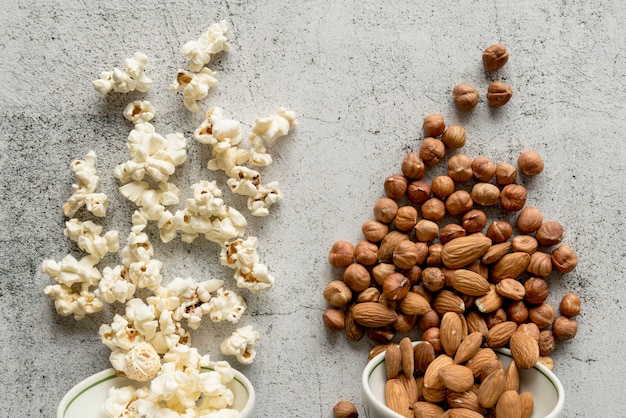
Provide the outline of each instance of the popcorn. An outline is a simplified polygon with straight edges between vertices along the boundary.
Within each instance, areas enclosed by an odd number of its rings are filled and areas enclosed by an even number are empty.
[[[146,263],[150,261],[154,255],[154,249],[149,239],[148,235],[144,232],[136,233],[132,230],[127,239],[127,244],[120,252],[122,258],[122,262],[128,269],[134,262],[142,262]]]
[[[258,193],[257,188],[259,186],[260,178],[260,173],[255,170],[242,166],[236,166],[232,171],[232,177],[227,180],[227,184],[233,193],[246,196],[254,196]]]
[[[155,111],[153,107],[150,102],[146,101],[134,101],[126,106],[123,112],[124,117],[128,120],[132,122],[133,124],[150,122],[155,116]]]
[[[140,52],[136,52],[132,57],[124,60],[124,70],[116,68],[110,71],[102,71],[99,79],[92,82],[93,88],[104,96],[111,91],[122,93],[127,93],[136,90],[143,92],[147,92],[152,85],[152,81],[145,75],[144,71],[148,64],[148,59],[146,55]]]
[[[44,293],[49,297],[54,299],[55,307],[57,313],[63,316],[73,315],[75,320],[79,320],[84,318],[88,314],[99,312],[103,309],[103,304],[101,300],[94,295],[95,294],[84,288],[77,293],[70,287],[60,284],[56,285],[50,285],[44,288]]]
[[[232,323],[237,323],[244,312],[246,308],[245,302],[240,296],[233,292],[220,288],[215,296],[210,299],[209,304],[210,317],[213,322],[218,322],[226,320]]]
[[[177,77],[176,82],[171,84],[169,88],[175,94],[181,87],[183,91],[183,103],[186,108],[192,112],[196,112],[199,110],[197,102],[203,99],[208,95],[210,88],[217,84],[217,80],[214,72],[207,68],[202,68],[199,73],[194,73],[184,70],[179,70]]]
[[[179,203],[180,190],[173,183],[158,183],[158,189],[153,189],[148,182],[142,181],[133,181],[120,187],[120,192],[129,200],[139,206],[139,211],[141,215],[146,221],[158,221],[163,217],[166,210],[164,206],[171,206]]]
[[[282,199],[282,194],[278,188],[279,184],[274,181],[257,187],[257,191],[255,195],[248,198],[247,205],[248,209],[251,211],[251,215],[260,217],[269,215],[269,209],[272,205],[281,201]]]
[[[119,236],[118,231],[109,231],[103,236],[99,236],[102,232],[102,227],[91,221],[82,222],[77,219],[71,219],[66,222],[66,227],[64,230],[64,234],[77,243],[79,248],[100,259],[104,257],[107,253],[111,253],[119,251]]]
[[[190,41],[184,44],[179,52],[189,60],[189,66],[191,71],[198,72],[207,64],[210,62],[211,56],[223,51],[228,51],[230,47],[225,36],[228,29],[228,24],[224,19],[221,22],[212,24],[196,41]]]
[[[210,145],[214,145],[218,143],[227,143],[232,146],[239,144],[242,138],[240,122],[232,119],[225,119],[221,108],[217,107],[213,107],[205,114],[205,119],[195,131],[194,136],[197,141],[203,144]]]
[[[290,129],[296,125],[295,118],[296,114],[292,111],[287,111],[284,107],[279,107],[278,114],[265,118],[257,118],[252,129],[249,139],[253,146],[253,150],[250,154],[250,164],[260,166],[266,166],[272,163],[272,158],[267,152],[266,146],[271,146],[278,139],[288,134]]]
[[[116,266],[115,268],[105,267],[102,272],[102,277],[98,284],[98,289],[94,292],[97,297],[110,304],[116,301],[123,303],[132,298],[134,295],[136,288],[135,284],[131,283],[127,280],[127,270],[122,266]]]
[[[128,352],[126,355],[126,368],[123,370],[127,377],[134,380],[143,382],[151,380],[156,377],[161,368],[160,357],[152,345],[148,343],[143,342],[134,345]]]
[[[255,344],[259,339],[259,334],[254,330],[252,326],[246,326],[237,329],[232,335],[223,340],[220,346],[221,353],[225,355],[234,355],[241,364],[251,364],[254,360],[257,352],[254,350]]]
[[[256,294],[262,291],[267,291],[273,286],[274,278],[269,274],[266,266],[260,262],[257,251],[258,241],[256,237],[249,237],[245,240],[237,239],[223,246],[220,257],[221,263],[226,266],[236,269],[234,276],[237,282],[238,287],[246,288]]]
[[[69,199],[63,206],[63,212],[68,217],[73,217],[79,209],[86,205],[88,211],[99,217],[105,217],[108,204],[108,197],[102,193],[94,193],[99,183],[99,178],[96,174],[96,155],[94,151],[89,151],[83,160],[74,160],[71,165],[71,169],[78,182],[72,185],[72,195]]]

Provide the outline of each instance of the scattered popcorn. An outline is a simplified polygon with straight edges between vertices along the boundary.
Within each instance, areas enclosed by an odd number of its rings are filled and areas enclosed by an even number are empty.
[[[132,57],[124,60],[124,70],[116,68],[110,71],[102,71],[99,79],[92,82],[93,88],[104,96],[111,91],[122,93],[126,93],[137,90],[141,92],[147,92],[152,85],[152,81],[145,75],[144,71],[148,64],[148,59],[146,55],[140,52],[136,52]]]
[[[274,278],[269,274],[266,266],[261,263],[257,251],[258,241],[256,237],[249,237],[245,240],[241,239],[237,239],[223,246],[220,258],[222,264],[236,270],[234,277],[237,282],[237,287],[246,288],[256,294],[262,291],[267,291],[273,286]]]
[[[143,382],[151,380],[156,377],[161,368],[160,357],[152,345],[148,343],[143,342],[134,345],[128,352],[126,355],[126,368],[123,370],[127,377],[134,380]]]
[[[216,296],[212,297],[209,302],[210,317],[213,322],[218,322],[226,320],[232,323],[237,323],[244,312],[246,308],[245,302],[240,296],[233,292],[219,288],[217,292]]]
[[[272,157],[267,153],[266,147],[272,145],[278,139],[288,134],[289,130],[296,126],[295,117],[295,112],[289,111],[282,107],[279,107],[278,114],[265,118],[256,118],[253,128],[248,140],[253,144],[253,149],[250,154],[250,164],[260,166],[266,166],[272,163]]]
[[[179,203],[180,190],[173,183],[158,183],[158,189],[153,189],[148,182],[142,181],[133,181],[124,185],[119,188],[120,192],[130,201],[140,207],[139,211],[146,221],[159,221],[163,216],[166,210],[164,206],[171,206]]]
[[[96,155],[94,151],[89,151],[83,160],[74,160],[71,165],[71,169],[75,176],[77,181],[72,187],[72,195],[68,201],[63,205],[63,212],[68,217],[73,217],[79,209],[86,205],[88,211],[99,217],[105,217],[108,204],[108,197],[102,193],[94,193],[99,183],[99,178],[96,174]]]
[[[217,84],[217,80],[214,72],[207,68],[202,68],[199,72],[195,73],[184,70],[179,70],[176,81],[170,85],[169,89],[174,93],[178,92],[178,90],[182,88],[183,98],[183,103],[186,108],[192,112],[196,112],[199,110],[197,102],[203,99],[208,95],[210,88]]]
[[[70,287],[74,285],[79,285],[87,288],[97,285],[101,277],[101,272],[94,266],[99,262],[99,258],[93,255],[84,256],[80,261],[76,259],[68,253],[59,263],[53,260],[44,260],[42,264],[41,271],[56,282],[65,286]]]
[[[255,344],[259,339],[259,334],[254,330],[252,326],[245,326],[238,329],[232,333],[232,335],[223,340],[220,346],[221,353],[225,355],[234,355],[241,364],[251,364],[254,360],[257,352],[254,350]]]
[[[118,231],[109,231],[103,236],[99,236],[102,232],[102,226],[98,225],[91,221],[82,222],[74,218],[66,222],[66,227],[64,230],[64,235],[69,237],[72,241],[76,242],[79,248],[84,251],[101,259],[108,253],[113,253],[119,251],[119,236]]]
[[[115,268],[105,267],[102,272],[102,277],[98,284],[98,289],[94,292],[97,297],[110,304],[117,301],[123,303],[132,298],[134,295],[136,288],[135,284],[129,282],[127,278],[128,274],[126,270],[123,266],[116,266]]]
[[[224,118],[222,109],[218,107],[213,107],[205,114],[205,119],[195,131],[194,135],[197,141],[203,144],[212,145],[223,142],[227,143],[232,146],[236,145],[240,142],[242,137],[241,130],[241,123],[235,120]]]
[[[121,249],[120,253],[122,258],[122,262],[127,268],[131,266],[132,263],[139,262],[144,262],[146,263],[150,261],[154,255],[154,249],[149,239],[148,235],[144,232],[136,233],[132,230],[128,237],[126,246]]]
[[[272,205],[281,201],[282,199],[282,194],[278,188],[279,184],[274,181],[257,187],[257,192],[255,195],[248,198],[247,207],[251,211],[251,215],[260,217],[269,215],[269,209]]]
[[[90,291],[83,286],[81,290],[77,292],[71,287],[61,284],[49,285],[43,290],[45,294],[54,300],[56,312],[63,316],[73,315],[74,319],[78,320],[83,319],[86,315],[102,311],[104,305],[102,301],[96,297],[94,293]]]
[[[151,122],[155,115],[155,111],[153,107],[150,102],[146,101],[135,101],[128,104],[124,110],[123,114],[126,119],[130,121],[134,124]]]
[[[260,183],[260,173],[255,170],[242,166],[236,166],[232,171],[232,176],[227,181],[227,185],[230,187],[231,191],[237,194],[251,197],[256,196],[258,187]]]
[[[221,22],[212,24],[196,41],[190,41],[184,44],[180,49],[180,53],[188,59],[190,70],[198,73],[204,66],[210,62],[211,56],[223,51],[228,51],[230,47],[225,36],[228,29],[228,25],[227,21],[223,20]]]

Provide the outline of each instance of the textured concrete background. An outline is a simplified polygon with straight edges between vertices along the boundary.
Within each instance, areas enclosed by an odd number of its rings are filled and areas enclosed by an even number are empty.
[[[285,200],[266,218],[250,219],[249,233],[259,236],[261,257],[278,280],[273,290],[259,297],[244,293],[249,307],[240,324],[253,324],[261,335],[256,363],[246,367],[233,364],[250,378],[258,391],[258,417],[331,417],[333,404],[343,397],[360,405],[359,380],[370,342],[348,343],[343,335],[327,333],[321,322],[323,285],[340,274],[325,263],[329,247],[339,238],[359,242],[361,223],[372,217],[372,205],[381,196],[384,177],[398,172],[403,155],[419,147],[421,119],[428,113],[442,113],[450,124],[462,124],[469,136],[463,152],[472,157],[485,155],[496,161],[514,162],[521,150],[534,149],[543,155],[547,169],[537,178],[521,180],[529,189],[528,203],[540,207],[546,218],[560,221],[565,227],[565,240],[579,253],[580,262],[574,273],[551,280],[551,301],[556,303],[565,292],[579,293],[584,303],[577,339],[560,345],[552,357],[566,390],[566,417],[622,417],[623,377],[626,373],[625,336],[626,263],[624,214],[626,186],[626,39],[624,2],[571,0],[515,2],[429,1],[309,1],[169,1],[138,0],[131,2],[42,1],[4,0],[0,17],[0,179],[0,337],[0,417],[52,417],[62,395],[78,381],[108,366],[108,349],[99,342],[99,324],[110,321],[112,310],[78,321],[58,316],[42,290],[51,281],[39,272],[42,259],[80,253],[63,232],[65,219],[60,208],[70,194],[70,162],[94,149],[99,157],[100,190],[111,196],[109,215],[102,223],[106,230],[118,229],[124,244],[133,207],[118,194],[112,168],[127,159],[126,140],[131,125],[120,115],[125,104],[140,97],[152,101],[158,113],[154,123],[159,133],[184,132],[189,140],[189,158],[173,179],[187,197],[190,184],[202,179],[225,180],[204,168],[209,152],[192,139],[192,133],[210,106],[221,106],[227,115],[250,125],[256,116],[270,115],[281,105],[298,112],[298,128],[274,149],[275,163],[263,171],[264,178],[280,181]],[[221,18],[231,22],[231,50],[211,64],[220,81],[195,115],[185,110],[181,98],[166,91],[178,68],[186,67],[178,48]],[[204,278],[231,275],[217,263],[217,247],[206,242],[159,244],[155,236],[156,257],[164,262],[164,276]],[[147,71],[155,86],[146,94],[99,96],[89,84],[103,70],[117,66],[139,49],[152,59]],[[483,94],[491,80],[503,80],[513,87],[514,97],[506,107],[494,111],[483,100],[470,114],[454,110],[450,89],[458,82],[473,83]],[[481,50],[495,41],[507,44],[512,57],[505,69],[486,75],[481,67]],[[218,344],[234,328],[207,324],[193,334],[195,345],[219,358]],[[226,193],[227,202],[236,206],[243,202]]]

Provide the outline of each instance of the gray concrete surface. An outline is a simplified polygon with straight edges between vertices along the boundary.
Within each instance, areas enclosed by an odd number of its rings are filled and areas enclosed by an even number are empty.
[[[554,355],[555,369],[566,389],[566,417],[622,417],[623,377],[626,373],[624,346],[626,251],[624,214],[626,186],[626,77],[625,2],[565,0],[550,2],[397,1],[386,4],[376,1],[173,1],[137,0],[133,2],[38,1],[2,1],[0,17],[0,177],[0,337],[0,417],[53,417],[60,397],[78,381],[108,366],[108,349],[99,342],[98,327],[111,319],[112,309],[77,322],[57,315],[43,291],[50,279],[39,272],[42,259],[81,253],[63,234],[65,218],[60,208],[71,192],[70,162],[92,149],[99,155],[100,190],[111,196],[110,214],[102,223],[106,230],[118,229],[124,243],[133,207],[118,194],[112,168],[127,159],[126,138],[131,125],[120,116],[125,103],[143,97],[158,109],[154,123],[160,133],[183,132],[189,140],[189,159],[173,179],[187,197],[190,184],[200,179],[225,179],[203,168],[209,153],[191,138],[203,115],[186,112],[179,97],[166,90],[177,69],[186,64],[178,49],[184,42],[196,38],[209,24],[225,18],[231,23],[231,52],[219,56],[212,66],[220,81],[200,107],[221,106],[227,114],[249,126],[256,116],[269,115],[282,105],[297,112],[299,127],[274,149],[275,163],[263,171],[265,178],[279,180],[285,198],[267,218],[250,220],[249,233],[258,235],[261,256],[277,279],[274,290],[259,296],[244,293],[249,307],[241,323],[254,325],[261,335],[257,360],[250,367],[232,363],[252,379],[258,394],[257,417],[332,417],[332,406],[342,397],[360,405],[359,376],[372,343],[364,339],[356,344],[323,329],[321,314],[326,305],[320,293],[327,282],[341,274],[326,264],[327,251],[338,238],[358,243],[362,221],[372,218],[372,205],[382,194],[383,178],[397,172],[405,152],[419,149],[422,117],[441,112],[449,123],[464,125],[469,135],[463,153],[511,162],[526,148],[542,153],[547,168],[538,178],[521,180],[529,188],[528,202],[565,226],[565,242],[577,250],[580,262],[575,272],[551,280],[551,302],[567,292],[579,293],[584,303],[576,339],[559,345]],[[229,273],[217,264],[216,246],[205,242],[159,244],[155,238],[157,257],[164,262],[164,276],[215,277]],[[152,59],[147,71],[155,84],[150,92],[100,97],[89,84],[103,70],[116,66],[139,49]],[[494,42],[506,43],[512,56],[505,69],[486,75],[481,66],[481,49]],[[460,81],[474,84],[484,96],[473,112],[457,112],[451,100],[451,88]],[[233,328],[207,324],[194,333],[194,345],[220,359],[218,344]],[[494,110],[485,103],[484,92],[492,79],[510,83],[514,96],[506,107]],[[244,202],[227,194],[227,201],[236,206]]]

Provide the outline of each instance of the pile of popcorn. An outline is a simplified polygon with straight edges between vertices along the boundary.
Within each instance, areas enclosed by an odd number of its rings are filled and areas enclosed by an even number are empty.
[[[90,220],[82,221],[74,216],[83,208],[96,217],[105,217],[109,202],[106,194],[97,192],[96,153],[90,150],[83,159],[70,164],[76,180],[63,211],[68,218],[64,232],[86,254],[79,260],[68,254],[61,261],[43,260],[41,271],[55,282],[44,289],[60,315],[73,317],[78,320],[104,309],[105,304],[123,304],[123,313],[117,313],[110,324],[103,324],[99,331],[103,343],[111,349],[110,362],[119,374],[140,382],[149,382],[149,386],[112,388],[104,408],[110,417],[188,417],[221,418],[238,416],[233,408],[233,394],[227,386],[233,379],[234,371],[227,361],[212,361],[191,345],[190,330],[197,330],[206,317],[215,322],[238,323],[246,308],[245,300],[219,279],[197,280],[177,277],[165,284],[161,274],[162,263],[158,260],[146,229],[150,221],[156,223],[161,241],[166,243],[178,238],[189,244],[200,236],[219,245],[219,263],[233,269],[236,285],[255,294],[271,289],[274,279],[258,256],[256,236],[245,236],[247,221],[241,212],[225,204],[222,192],[215,181],[199,181],[191,186],[191,197],[184,201],[184,208],[172,212],[169,207],[180,204],[180,191],[169,179],[187,157],[187,141],[182,133],[159,134],[151,123],[156,111],[149,101],[134,101],[126,106],[122,115],[134,124],[127,141],[130,159],[114,168],[114,175],[120,183],[119,192],[138,207],[131,217],[132,227],[122,248],[118,231],[103,232],[103,227]],[[295,127],[295,114],[280,107],[276,115],[256,119],[248,138],[250,149],[241,148],[242,131],[240,122],[224,118],[222,108],[212,107],[194,134],[196,141],[213,147],[208,169],[225,171],[228,177],[227,185],[233,193],[249,197],[247,206],[251,216],[267,216],[271,206],[283,199],[277,182],[261,183],[261,173],[245,165],[266,166],[273,162],[267,148]],[[205,67],[212,55],[231,49],[226,38],[227,22],[214,23],[197,41],[187,42],[180,51],[189,61],[189,70],[179,70],[176,83],[169,87],[175,92],[182,88],[183,104],[191,111],[198,111],[198,103],[216,82],[215,73]],[[144,72],[149,58],[138,52],[125,61],[125,70],[104,71],[92,85],[99,93],[139,91],[146,92],[152,84]],[[255,346],[260,336],[250,325],[237,329],[219,345],[222,354],[235,356],[241,364],[251,364],[256,356]],[[109,253],[117,254],[122,261],[118,266],[98,268],[101,260]]]

